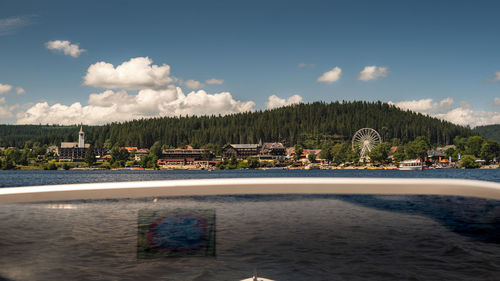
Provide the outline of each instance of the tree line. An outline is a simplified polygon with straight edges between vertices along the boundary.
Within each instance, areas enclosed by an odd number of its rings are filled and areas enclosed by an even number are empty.
[[[149,148],[157,141],[162,145],[177,147],[189,144],[196,148],[208,148],[219,154],[222,145],[230,143],[252,143],[277,141],[289,146],[300,144],[306,148],[321,148],[324,143],[348,141],[358,129],[366,127],[376,129],[384,140],[399,139],[403,144],[414,140],[419,136],[426,136],[430,144],[437,145],[451,144],[456,136],[466,137],[478,134],[471,129],[418,113],[402,110],[390,104],[379,102],[349,101],[328,103],[318,102],[289,106],[270,110],[249,112],[227,115],[166,117],[136,120],[119,123],[112,123],[100,126],[84,126],[86,141],[95,147],[134,146],[142,148]],[[57,145],[62,141],[76,141],[79,127],[24,125],[0,125],[0,146],[13,146],[22,147],[27,140],[37,144]]]

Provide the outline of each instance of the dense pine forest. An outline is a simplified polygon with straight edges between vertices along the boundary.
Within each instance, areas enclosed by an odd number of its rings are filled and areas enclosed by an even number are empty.
[[[493,125],[479,126],[473,129],[478,133],[478,134],[485,138],[491,139],[496,141],[499,142],[500,142],[500,124],[496,124],[498,125]]]
[[[101,126],[84,126],[87,142],[99,147],[126,146],[150,147],[157,141],[166,146],[177,147],[188,143],[195,147],[219,147],[228,143],[250,143],[278,141],[290,146],[300,143],[307,147],[319,147],[323,141],[336,141],[349,140],[358,129],[368,127],[376,129],[384,140],[399,139],[404,143],[414,140],[417,136],[426,136],[432,145],[451,144],[455,136],[467,137],[478,133],[467,128],[417,113],[402,110],[394,106],[380,102],[337,102],[329,103],[319,102],[289,106],[270,110],[250,112],[221,116],[167,117],[137,120],[121,123],[112,123]],[[0,125],[0,146],[12,146],[23,147],[26,141],[49,145],[58,144],[62,141],[74,141],[77,137],[79,127],[43,125]]]
[[[78,136],[79,127],[73,126],[42,125],[4,125],[0,124],[0,147],[16,147],[21,148],[25,146],[25,142],[29,141],[33,143],[39,143],[42,145],[58,144],[62,141],[76,141]]]

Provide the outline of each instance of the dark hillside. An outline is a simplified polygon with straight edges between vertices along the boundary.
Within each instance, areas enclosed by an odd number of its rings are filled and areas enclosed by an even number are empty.
[[[75,141],[78,135],[79,127],[75,126],[29,125],[0,125],[0,147],[24,147],[26,141],[32,141],[33,143],[37,142],[41,144],[57,144],[63,141]]]
[[[376,129],[384,140],[389,141],[393,138],[399,138],[403,143],[413,140],[418,136],[428,136],[432,144],[450,144],[457,135],[465,137],[478,134],[470,129],[420,114],[403,110],[382,102],[357,102],[338,102],[330,103],[318,102],[307,104],[302,104],[269,110],[241,113],[224,116],[178,117],[169,117],[137,120],[121,123],[113,123],[102,126],[84,126],[86,141],[100,147],[108,140],[108,144],[128,145],[142,147],[151,147],[156,140],[163,144],[175,147],[188,143],[196,147],[212,144],[219,147],[227,143],[255,143],[261,141],[280,141],[290,146],[298,142],[320,143],[325,140],[349,140],[358,129],[368,127]],[[43,144],[57,144],[63,141],[75,141],[79,127],[26,125],[0,125],[0,146],[23,146],[24,142],[29,140]]]
[[[487,138],[500,142],[500,124],[495,124],[497,125],[493,125],[479,126],[475,128],[474,127],[474,131],[478,133],[480,135],[485,138]]]
[[[120,145],[132,145],[142,147],[149,147],[157,140],[164,144],[176,147],[185,144],[190,144],[196,147],[208,144],[223,145],[227,143],[256,143],[260,141],[280,141],[290,145],[307,140],[314,140],[318,143],[323,140],[332,138],[349,140],[358,129],[368,127],[376,129],[385,141],[399,137],[404,143],[413,140],[418,136],[428,136],[432,144],[450,144],[457,135],[464,136],[477,135],[473,130],[434,118],[408,111],[404,111],[388,104],[380,102],[371,103],[365,102],[337,102],[331,103],[317,102],[309,104],[302,104],[263,111],[249,112],[223,116],[181,117],[170,117],[131,121],[119,124],[115,123],[104,126],[91,128],[90,133],[92,139],[96,141],[96,145],[101,145],[107,140]]]

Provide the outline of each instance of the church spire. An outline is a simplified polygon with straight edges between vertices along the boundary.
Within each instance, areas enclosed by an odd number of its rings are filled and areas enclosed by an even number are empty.
[[[84,137],[83,126],[81,125],[79,134],[78,143],[78,147],[80,148],[84,148],[85,146],[84,141]]]

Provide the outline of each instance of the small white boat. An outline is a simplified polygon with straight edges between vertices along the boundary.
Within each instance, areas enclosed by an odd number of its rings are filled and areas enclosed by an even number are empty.
[[[401,162],[398,168],[399,170],[412,171],[422,171],[424,167],[420,160],[416,159],[418,160],[406,160]]]

